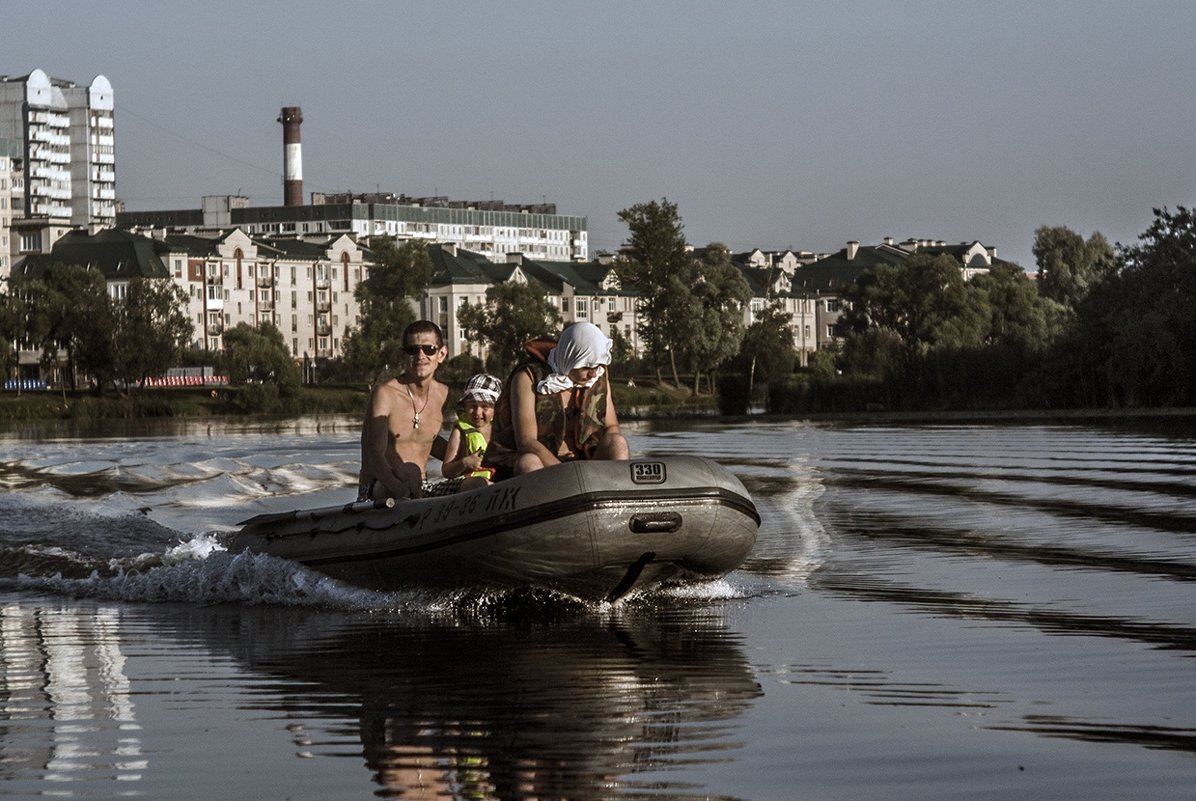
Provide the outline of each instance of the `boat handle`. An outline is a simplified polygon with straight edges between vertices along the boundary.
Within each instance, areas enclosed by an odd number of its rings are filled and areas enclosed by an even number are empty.
[[[681,514],[675,512],[661,512],[657,513],[639,513],[632,516],[629,522],[630,531],[637,534],[658,533],[672,533],[681,528],[683,522]]]

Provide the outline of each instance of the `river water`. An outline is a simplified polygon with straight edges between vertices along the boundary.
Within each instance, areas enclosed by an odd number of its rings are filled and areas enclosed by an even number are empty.
[[[218,536],[252,514],[349,500],[357,466],[357,421],[327,417],[275,423],[144,423],[95,431],[32,426],[0,436],[0,797],[122,798],[403,799],[1189,799],[1196,784],[1196,441],[1190,432],[1078,425],[860,425],[789,422],[630,424],[626,430],[635,456],[699,453],[715,457],[744,480],[764,518],[758,542],[745,567],[720,581],[593,607],[545,595],[384,595],[347,588],[287,562],[222,551]]]

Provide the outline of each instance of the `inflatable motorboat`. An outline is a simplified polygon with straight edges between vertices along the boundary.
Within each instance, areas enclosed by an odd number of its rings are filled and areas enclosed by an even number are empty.
[[[672,581],[714,580],[739,566],[753,545],[761,518],[742,483],[726,469],[706,458],[685,456],[623,461],[578,461],[565,463],[466,492],[383,504],[370,501],[316,509],[260,515],[243,522],[228,542],[230,552],[250,551],[290,559],[342,581],[365,588],[387,591],[418,589],[544,587],[588,600],[614,600],[631,591]]]

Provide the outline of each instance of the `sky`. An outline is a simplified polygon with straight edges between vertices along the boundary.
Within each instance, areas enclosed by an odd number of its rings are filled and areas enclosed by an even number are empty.
[[[875,245],[887,237],[979,242],[1031,270],[1034,230],[1047,224],[1132,245],[1152,221],[1154,208],[1196,204],[1196,3],[1186,0],[800,2],[706,1],[464,2],[211,0],[201,3],[42,0],[8,6],[0,20],[0,74],[23,76],[34,69],[83,85],[104,74],[114,91],[118,196],[130,210],[198,208],[203,195],[243,194],[256,206],[282,205],[282,106],[301,106],[304,193],[344,191],[556,204],[558,213],[587,216],[591,252],[616,249],[628,235],[617,213],[635,204],[664,199],[676,204],[691,245],[721,242],[737,252],[755,248],[836,251],[849,239]]]

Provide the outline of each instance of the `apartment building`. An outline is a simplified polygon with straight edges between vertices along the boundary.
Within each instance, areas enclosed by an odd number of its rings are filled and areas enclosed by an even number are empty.
[[[550,303],[558,309],[565,324],[581,321],[590,321],[610,336],[621,335],[637,353],[642,351],[637,323],[636,303],[638,295],[633,289],[620,287],[611,261],[544,261],[532,259],[523,254],[511,253],[504,262],[494,262],[483,255],[447,243],[427,248],[434,267],[432,283],[420,304],[419,311],[422,317],[437,323],[443,331],[450,357],[465,352],[483,359],[486,355],[485,344],[468,341],[458,321],[459,310],[466,301],[473,305],[485,304],[486,289],[505,282],[530,283],[542,290]]]
[[[13,215],[22,219],[22,242],[18,243],[17,254],[47,249],[55,240],[39,234],[39,225],[56,225],[61,231],[72,227],[95,231],[114,226],[116,219],[114,101],[111,83],[101,74],[88,85],[52,78],[38,68],[23,76],[0,76],[0,137],[18,142],[25,184],[22,205]]]
[[[789,314],[795,348],[802,366],[808,365],[810,355],[817,351],[837,346],[843,338],[838,321],[844,310],[842,290],[865,271],[882,265],[898,266],[915,253],[950,256],[957,261],[965,281],[1004,262],[997,258],[996,248],[986,246],[977,241],[948,244],[941,240],[911,238],[898,242],[887,236],[878,245],[863,245],[857,240],[848,241],[843,249],[830,253],[814,253],[807,251],[755,251],[733,255],[733,261],[741,270],[753,291],[753,297],[745,314],[745,325],[750,325],[768,304],[779,300],[784,311]]]
[[[18,190],[22,174],[18,168],[22,161],[18,142],[0,137],[0,282],[7,280],[12,264],[12,242],[13,232],[12,223],[14,203],[19,201],[19,196],[15,194]]]
[[[254,237],[302,237],[347,235],[362,240],[377,236],[391,237],[399,241],[418,240],[431,244],[450,243],[500,263],[508,253],[522,253],[531,258],[558,261],[588,261],[587,217],[557,214],[553,204],[516,205],[493,201],[477,202],[451,201],[444,197],[418,198],[389,195],[328,195],[313,193],[313,204],[251,207],[247,198],[239,196],[204,196],[199,209],[152,211],[124,211],[117,215],[117,227],[135,231],[164,230],[170,233],[202,234],[237,228]]]
[[[68,231],[47,253],[26,255],[15,267],[20,277],[37,278],[46,267],[59,262],[99,270],[108,281],[109,295],[121,298],[131,278],[169,278],[187,294],[186,312],[193,325],[192,348],[217,352],[223,348],[223,332],[240,323],[272,323],[282,332],[293,358],[331,358],[341,356],[345,328],[359,323],[359,308],[353,293],[368,272],[369,251],[345,235],[312,241],[289,238],[253,238],[238,229],[216,235],[164,234],[150,237],[111,228],[93,235],[83,231]]]
[[[342,354],[344,330],[359,323],[359,306],[355,298],[356,287],[368,274],[369,251],[345,235],[315,239],[251,237],[239,228],[216,235],[162,233],[154,239],[174,281],[188,294],[188,314],[194,325],[193,348],[217,352],[223,348],[222,333],[239,323],[258,324],[270,322],[281,331],[293,358],[337,358]]]

